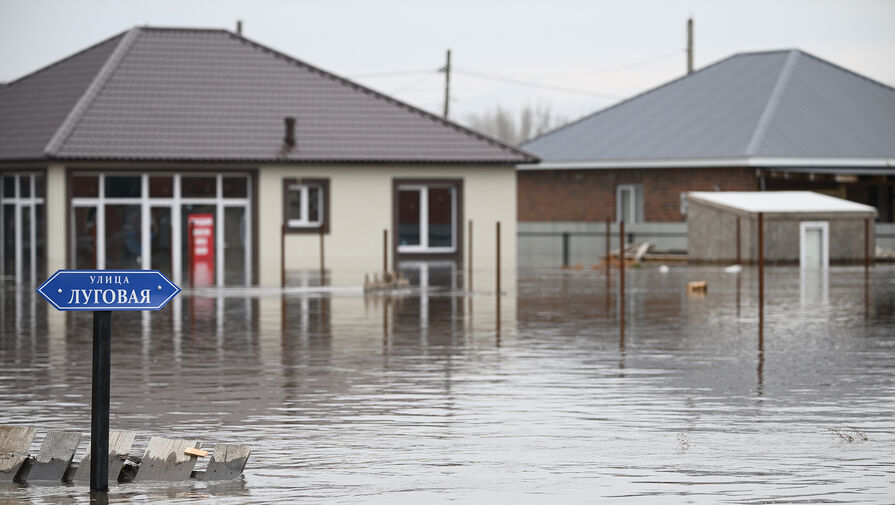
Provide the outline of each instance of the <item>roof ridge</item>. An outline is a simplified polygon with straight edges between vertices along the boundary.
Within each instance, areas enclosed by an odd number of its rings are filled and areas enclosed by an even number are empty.
[[[108,57],[93,79],[49,141],[44,149],[44,154],[51,157],[60,149],[97,95],[108,80],[110,76],[116,69],[140,33],[140,28],[136,27],[126,31],[117,46]]]
[[[16,79],[9,81],[2,85],[0,87],[8,87],[30,78],[38,74],[72,59],[80,55],[96,48],[103,44],[122,36],[128,32],[124,31],[100,41],[86,48],[69,55],[59,60],[54,61],[46,65],[24,75]]]
[[[508,144],[447,119],[443,118],[412,105],[384,94],[373,89],[333,73],[255,41],[227,30],[220,31],[240,41],[251,45],[261,50],[282,58],[294,64],[367,94],[371,95],[375,98],[386,101],[448,127],[468,136],[487,142],[513,154],[528,158],[523,162],[538,162],[538,157],[521,149]]]
[[[796,50],[791,50],[781,69],[777,80],[767,102],[745,151],[745,156],[750,156],[754,155],[763,140],[772,119],[777,110],[781,98],[788,84],[800,52]]]
[[[825,64],[834,68],[852,75],[868,82],[884,88],[892,92],[895,92],[895,87],[889,85],[871,78],[825,59],[810,53],[800,50],[795,50],[802,54],[818,62]]]
[[[587,115],[547,132],[541,134],[529,140],[522,144],[523,146],[545,137],[552,135],[580,123],[650,94],[659,90],[708,70],[736,57],[742,56],[742,54],[733,54],[688,74],[684,75],[648,89],[616,103]]]

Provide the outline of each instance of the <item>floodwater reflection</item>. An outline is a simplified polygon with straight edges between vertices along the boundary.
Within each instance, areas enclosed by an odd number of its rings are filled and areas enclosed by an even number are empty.
[[[109,503],[436,502],[512,502],[553,499],[568,503],[590,503],[599,498],[635,503],[685,500],[696,503],[787,502],[888,503],[895,492],[891,474],[895,436],[895,367],[891,354],[895,324],[895,267],[877,264],[866,278],[862,268],[833,267],[823,279],[806,279],[795,266],[766,268],[763,326],[759,325],[757,271],[749,268],[734,276],[713,267],[674,267],[665,275],[648,266],[627,270],[624,302],[604,270],[522,270],[502,299],[501,336],[498,347],[494,292],[463,292],[462,273],[453,265],[407,265],[405,275],[423,285],[400,293],[364,295],[359,289],[321,288],[313,277],[292,276],[296,290],[217,290],[186,292],[158,313],[114,313],[112,320],[112,428],[138,432],[133,454],[141,454],[151,435],[251,444],[254,448],[243,480],[221,486],[195,482],[172,485],[124,484],[110,489]],[[89,432],[91,315],[53,312],[30,290],[5,282],[0,295],[0,423]],[[91,503],[86,487],[47,486],[0,486],[0,503]],[[845,441],[830,428],[860,430],[869,440]],[[687,281],[708,281],[706,296],[687,295]],[[477,284],[494,274],[477,270]],[[624,334],[619,327],[622,308],[627,316]]]

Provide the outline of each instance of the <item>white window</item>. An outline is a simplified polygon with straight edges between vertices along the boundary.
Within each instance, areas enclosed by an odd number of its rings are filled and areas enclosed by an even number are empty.
[[[2,173],[0,177],[0,275],[13,276],[18,283],[28,282],[35,283],[45,274],[45,231],[46,223],[44,205],[45,186],[43,174],[33,173]]]
[[[189,221],[192,215],[211,215],[214,223],[214,283],[219,286],[251,284],[252,254],[251,178],[245,173],[187,173],[143,172],[99,173],[86,171],[72,173],[69,182],[71,212],[70,217],[71,241],[69,245],[70,267],[78,269],[158,269],[178,284],[194,281],[197,265],[190,262]]]
[[[616,222],[623,221],[628,223],[643,222],[643,209],[642,186],[638,185],[625,184],[617,186],[616,203]]]
[[[287,185],[286,200],[287,224],[289,228],[315,228],[320,226],[324,219],[324,194],[323,187],[318,184],[291,184]]]
[[[398,190],[398,251],[403,253],[416,252],[442,253],[456,251],[455,227],[457,211],[457,198],[456,185],[435,185],[399,185]]]
[[[800,265],[802,269],[826,269],[829,265],[829,223],[825,221],[806,221],[800,223]]]

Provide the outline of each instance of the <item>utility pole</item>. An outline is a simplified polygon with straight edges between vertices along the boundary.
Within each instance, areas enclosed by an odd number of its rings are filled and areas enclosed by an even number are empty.
[[[446,76],[445,83],[445,89],[444,106],[443,117],[447,120],[449,113],[450,89],[451,59],[451,51],[452,50],[448,49],[446,55],[446,65],[438,70],[440,72],[444,72]]]
[[[687,75],[691,74],[693,71],[693,18],[689,17],[687,24]]]

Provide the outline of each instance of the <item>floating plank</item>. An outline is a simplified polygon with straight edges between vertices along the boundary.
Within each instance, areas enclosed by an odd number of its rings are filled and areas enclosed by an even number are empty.
[[[42,481],[61,482],[73,459],[81,440],[81,434],[77,432],[49,431],[46,436],[36,459],[32,464],[29,471],[20,473],[18,480],[31,482]]]
[[[235,479],[242,474],[251,451],[251,447],[247,445],[223,444],[219,443],[214,446],[212,456],[205,472],[197,475],[200,480],[209,481],[222,481]]]
[[[196,456],[185,455],[185,450],[189,448],[201,448],[201,442],[194,440],[174,440],[157,437],[152,437],[142,459],[134,481],[180,481],[189,479],[196,462]]]
[[[687,293],[707,293],[707,281],[692,281],[687,283]]]
[[[204,458],[208,455],[208,451],[192,448],[188,448],[184,450],[185,455],[200,457]]]
[[[36,428],[23,426],[0,426],[0,482],[12,482],[29,455],[28,452],[32,441],[36,433]]]
[[[115,431],[111,431],[109,437],[109,454],[108,475],[109,481],[114,481],[118,480],[124,461],[128,456],[133,444],[135,437],[135,432]],[[73,480],[86,482],[90,480],[90,451],[88,446],[87,453],[78,466]]]

